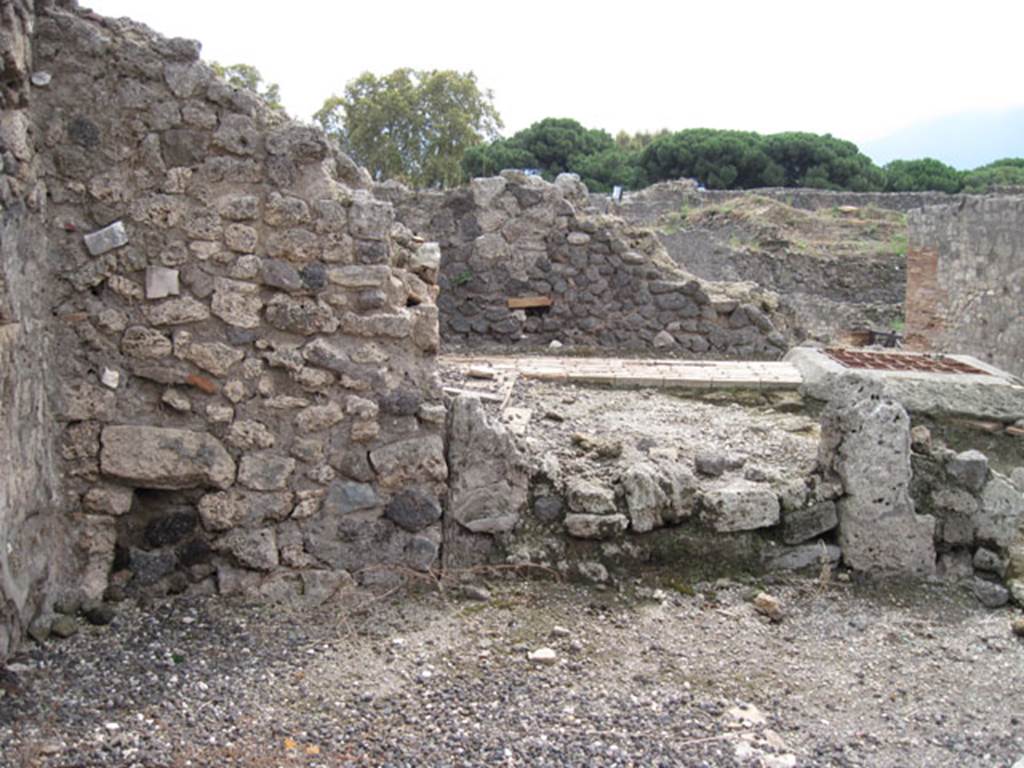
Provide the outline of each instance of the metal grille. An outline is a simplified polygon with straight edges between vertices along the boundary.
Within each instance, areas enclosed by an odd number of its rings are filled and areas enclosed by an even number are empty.
[[[906,372],[989,375],[985,371],[947,356],[852,350],[836,348],[826,348],[825,353],[832,359],[848,368]]]

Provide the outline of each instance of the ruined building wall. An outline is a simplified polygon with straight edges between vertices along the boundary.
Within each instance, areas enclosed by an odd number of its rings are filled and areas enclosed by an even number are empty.
[[[47,608],[69,576],[61,569],[67,558],[68,541],[55,454],[59,429],[54,419],[52,397],[56,378],[53,362],[46,233],[44,225],[45,192],[37,177],[38,162],[34,145],[35,132],[28,114],[32,53],[31,36],[34,19],[33,0],[6,0],[0,4],[0,185],[0,424],[0,659],[9,653],[34,617]]]
[[[1024,377],[1024,197],[968,197],[958,205],[934,206],[912,212],[908,218],[909,239],[906,314],[906,333],[908,345],[918,349],[967,353]]]
[[[710,281],[749,280],[779,294],[796,315],[802,335],[827,341],[863,325],[882,330],[902,319],[905,277],[905,256],[886,242],[876,249],[851,253],[841,245],[809,249],[799,240],[773,239],[768,228],[776,217],[787,217],[792,208],[814,211],[850,206],[860,210],[874,208],[899,211],[956,198],[940,193],[849,193],[802,189],[698,190],[691,179],[660,183],[634,193],[627,193],[619,205],[592,195],[589,202],[597,209],[613,213],[631,224],[653,228],[670,258],[684,269]],[[730,223],[727,218],[680,225],[686,213],[754,195],[766,204],[749,224]],[[773,209],[763,198],[773,200],[785,208]],[[798,226],[818,226],[810,220]],[[869,211],[870,218],[887,218]],[[764,234],[751,239],[753,230]]]
[[[4,13],[21,11],[22,30],[34,23],[33,92],[5,105],[3,283],[11,307],[0,330],[3,479],[0,483],[0,535],[5,539],[3,638],[48,609],[44,573],[17,574],[24,556],[67,565],[82,600],[102,597],[112,570],[118,587],[149,592],[243,592],[277,596],[321,594],[352,578],[368,580],[378,566],[425,568],[435,561],[440,547],[440,501],[447,473],[442,444],[444,409],[433,363],[438,341],[434,270],[412,265],[416,243],[394,235],[392,206],[372,196],[367,175],[329,145],[322,134],[270,110],[251,93],[230,88],[199,61],[198,43],[161,38],[133,21],[102,19],[69,3],[32,7],[3,4]],[[72,528],[73,557],[61,557],[58,538],[43,527],[57,513]],[[45,198],[31,187],[30,165],[45,187]],[[55,499],[58,474],[64,477],[61,500]],[[55,414],[49,413],[51,389],[57,391]],[[51,448],[59,420],[59,455]],[[6,86],[15,74],[5,59]]]
[[[380,191],[397,202],[401,222],[413,232],[441,244],[440,306],[442,338],[453,346],[542,346],[554,340],[579,346],[599,346],[604,350],[658,350],[667,353],[776,357],[786,346],[786,337],[776,325],[774,297],[749,284],[709,284],[674,266],[650,230],[629,226],[615,217],[586,214],[587,190],[574,175],[563,175],[553,184],[517,171],[505,171],[499,177],[475,179],[466,187],[448,192],[409,192],[387,185]],[[550,307],[518,309],[508,301],[532,297],[550,298]]]
[[[652,223],[665,214],[677,211],[683,206],[715,205],[742,196],[754,194],[773,199],[793,207],[808,210],[816,210],[844,206],[866,207],[871,206],[888,210],[905,212],[925,206],[958,203],[962,196],[938,192],[854,192],[799,188],[763,188],[743,190],[713,190],[699,189],[693,180],[682,179],[654,184],[642,190],[626,192],[620,205],[613,204],[607,195],[591,195],[590,204],[601,210],[614,211],[631,221]]]

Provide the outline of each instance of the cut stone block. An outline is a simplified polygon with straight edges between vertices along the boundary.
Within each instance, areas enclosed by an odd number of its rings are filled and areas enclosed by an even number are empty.
[[[92,233],[84,235],[84,242],[91,256],[99,256],[128,244],[128,237],[122,221],[117,221],[104,228]]]
[[[151,266],[146,268],[145,283],[145,294],[147,299],[157,299],[180,295],[179,270],[162,267]]]

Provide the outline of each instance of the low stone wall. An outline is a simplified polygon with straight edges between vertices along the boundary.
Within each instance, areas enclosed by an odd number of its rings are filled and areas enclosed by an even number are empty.
[[[439,242],[443,256],[439,281],[442,337],[454,345],[546,345],[554,340],[579,346],[600,346],[604,351],[658,349],[666,353],[776,357],[786,346],[786,339],[774,323],[775,298],[748,284],[709,284],[674,266],[650,230],[628,226],[614,217],[583,214],[587,191],[575,176],[563,175],[554,183],[508,170],[498,177],[473,180],[468,187],[447,193],[407,193],[393,186],[381,191],[395,199],[401,222],[422,237]],[[541,296],[550,305],[517,309],[514,300]]]
[[[909,241],[906,316],[907,345],[917,349],[970,354],[1020,376],[1024,376],[1024,197],[970,197],[955,205],[929,207],[911,213],[908,219]]]
[[[643,563],[667,564],[681,577],[711,578],[727,573],[832,568],[840,562],[864,575],[920,578],[937,575],[972,590],[984,604],[996,607],[1012,598],[1024,606],[1024,465],[1008,477],[990,469],[986,456],[974,450],[957,453],[932,441],[926,428],[912,428],[908,413],[896,402],[883,396],[877,383],[850,377],[837,384],[836,396],[824,413],[817,466],[807,477],[781,481],[746,470],[726,454],[698,455],[692,464],[676,461],[673,451],[660,451],[632,464],[616,460],[622,445],[596,438],[582,448],[592,452],[602,467],[587,475],[565,471],[553,454],[530,455],[474,397],[460,396],[453,402],[449,444],[452,475],[463,479],[450,490],[456,528],[445,539],[458,544],[451,554],[453,566],[486,562],[548,567],[585,580],[606,581]]]

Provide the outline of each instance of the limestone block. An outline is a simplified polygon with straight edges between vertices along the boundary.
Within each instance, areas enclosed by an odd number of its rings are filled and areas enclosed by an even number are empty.
[[[210,317],[210,311],[206,305],[190,297],[179,297],[165,300],[157,304],[147,306],[144,311],[149,323],[156,326],[185,324],[202,321]]]
[[[144,326],[131,326],[125,330],[121,340],[121,352],[129,357],[146,359],[161,358],[170,355],[172,351],[172,344],[170,338],[160,331]]]
[[[854,570],[883,575],[910,575],[925,576],[934,573],[936,558],[934,546],[935,520],[932,516],[914,514],[912,503],[908,501],[887,514],[871,506],[866,507],[854,499],[844,498],[838,504],[840,521],[839,542],[845,563]]]
[[[642,463],[631,466],[623,475],[620,482],[623,488],[627,511],[633,531],[639,533],[648,532],[664,524],[662,513],[669,505],[669,498],[662,488],[656,467]]]
[[[349,232],[353,237],[371,240],[384,240],[389,234],[394,216],[391,204],[374,198],[364,191],[360,190],[355,193],[348,215],[349,221]]]
[[[566,495],[569,506],[574,512],[593,515],[612,514],[616,513],[615,496],[613,490],[603,485],[581,478],[571,478],[568,482],[566,488]]]
[[[295,419],[296,429],[303,434],[320,431],[330,428],[344,419],[344,412],[338,403],[332,401],[324,405],[315,405],[304,409],[297,414]]]
[[[948,475],[969,490],[979,492],[984,488],[989,472],[989,466],[987,457],[979,451],[971,449],[957,454],[949,459],[946,465]]]
[[[245,353],[241,350],[220,342],[191,342],[180,345],[176,343],[176,352],[179,357],[216,376],[222,377],[227,375],[231,368],[244,359]]]
[[[1003,476],[994,476],[984,487],[981,497],[981,508],[977,516],[975,534],[978,540],[992,545],[1000,551],[1006,551],[1016,539],[1024,522],[1024,495],[1019,491]]]
[[[217,278],[215,285],[211,307],[212,313],[230,325],[241,328],[258,328],[261,323],[260,313],[263,307],[263,301],[259,294],[259,286],[229,279]]]
[[[449,437],[449,459],[451,463],[451,476],[449,484],[448,515],[465,529],[477,533],[495,533],[513,530],[527,507],[528,477],[523,458],[510,435],[502,424],[488,419],[480,400],[469,396],[460,396],[453,401]]]
[[[702,520],[718,532],[732,532],[750,530],[776,525],[780,519],[780,507],[778,497],[771,490],[743,481],[737,481],[728,486],[708,491],[703,495]]]
[[[244,419],[233,422],[227,432],[226,440],[232,447],[242,450],[269,449],[277,442],[274,434],[264,423],[254,420]]]
[[[324,302],[305,297],[298,298],[283,294],[278,294],[272,298],[266,306],[265,316],[268,323],[276,329],[305,336],[321,333],[331,334],[338,329],[339,322],[332,308]]]
[[[222,445],[213,435],[185,430],[142,426],[107,426],[101,433],[100,467],[102,474],[135,487],[162,489],[177,489],[207,486],[226,488],[234,482],[236,465]]]

